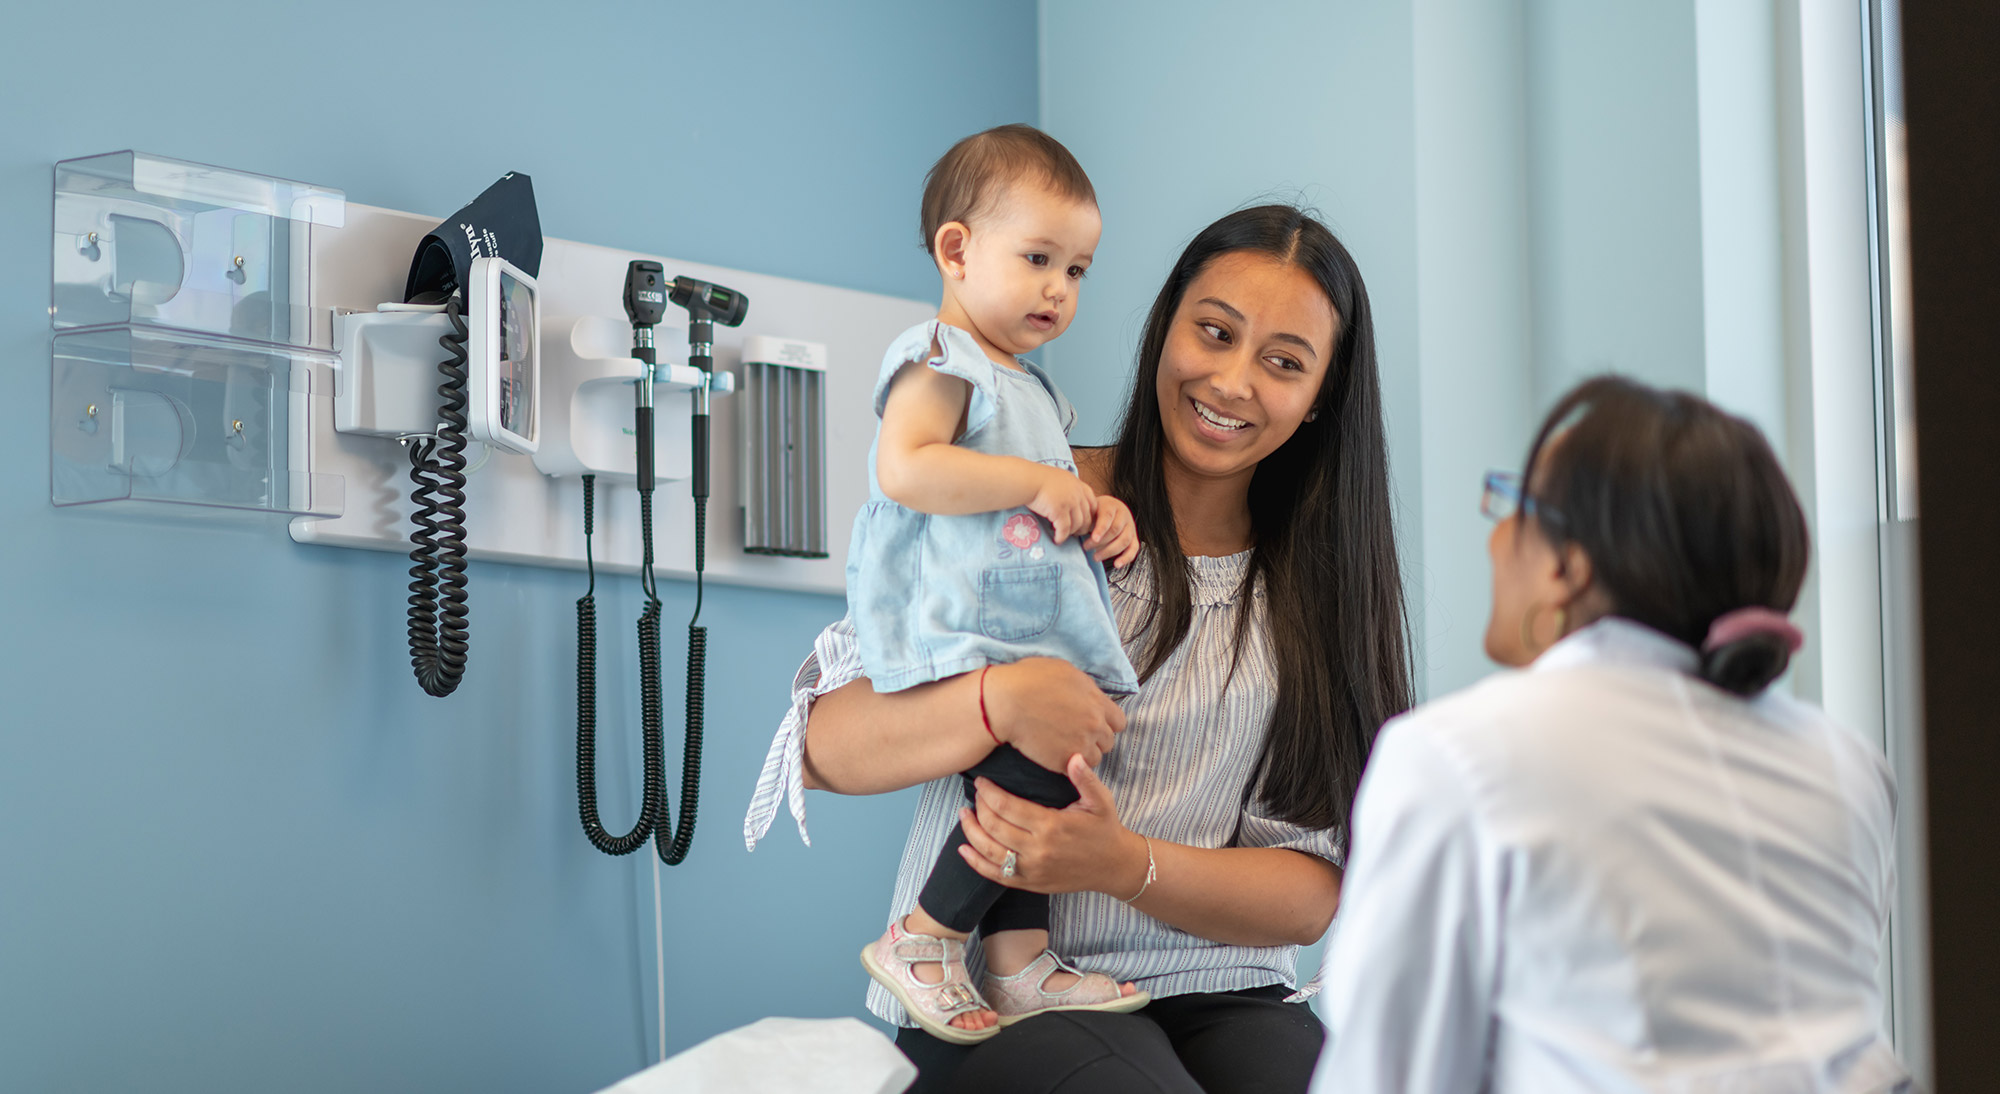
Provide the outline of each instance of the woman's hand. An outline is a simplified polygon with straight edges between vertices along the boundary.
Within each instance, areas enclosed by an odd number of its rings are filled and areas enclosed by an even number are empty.
[[[985,778],[977,779],[976,809],[961,810],[960,819],[967,841],[959,853],[978,874],[1003,885],[1039,893],[1106,891],[1115,896],[1137,891],[1144,879],[1146,856],[1142,839],[1121,826],[1112,794],[1080,756],[1072,756],[1065,770],[1081,795],[1076,803],[1054,810],[1013,795]],[[1003,864],[1010,850],[1016,856],[1014,876],[1004,876]]]
[[[1108,562],[1112,568],[1125,568],[1135,559],[1140,545],[1136,532],[1136,525],[1129,507],[1119,499],[1106,495],[1098,495],[1095,523],[1090,535],[1084,545],[1099,562]]]
[[[995,738],[1015,748],[1036,764],[1051,770],[1061,770],[1072,755],[1081,755],[1086,765],[1094,767],[1112,747],[1115,735],[1125,727],[1125,713],[1085,674],[1064,660],[1036,657],[986,669],[984,709]]]

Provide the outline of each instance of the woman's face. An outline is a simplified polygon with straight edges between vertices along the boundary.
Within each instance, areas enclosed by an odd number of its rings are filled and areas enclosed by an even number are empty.
[[[1495,525],[1488,542],[1492,571],[1492,611],[1484,639],[1485,652],[1493,661],[1506,666],[1525,666],[1557,636],[1556,610],[1565,591],[1556,564],[1557,553],[1532,519],[1518,512]]]
[[[1306,421],[1331,366],[1340,317],[1310,273],[1259,252],[1230,252],[1212,259],[1187,287],[1177,308],[1161,354],[1156,389],[1171,464],[1194,477],[1220,479],[1248,476],[1260,461],[1283,444]]]
[[[1549,540],[1536,519],[1518,511],[1496,525],[1488,540],[1492,572],[1492,612],[1484,638],[1485,653],[1500,665],[1519,667],[1527,665],[1556,640],[1605,613],[1601,595],[1591,583],[1591,565],[1587,556],[1574,543],[1559,551]],[[1560,434],[1543,447],[1543,459],[1560,444]]]

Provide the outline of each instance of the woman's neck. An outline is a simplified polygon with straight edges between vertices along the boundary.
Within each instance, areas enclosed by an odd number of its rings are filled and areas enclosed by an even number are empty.
[[[1163,471],[1167,493],[1174,513],[1182,554],[1194,556],[1221,556],[1239,553],[1253,546],[1255,538],[1247,494],[1255,467],[1234,475],[1219,477],[1199,476],[1180,464],[1170,451],[1164,455]]]
[[[1175,516],[1180,551],[1185,555],[1222,556],[1239,553],[1254,545],[1254,531],[1248,503],[1248,487],[1255,468],[1241,475],[1222,479],[1191,475],[1168,454],[1163,467],[1168,497]],[[1110,491],[1115,446],[1074,449],[1079,474],[1093,489],[1104,493]],[[1121,499],[1131,504],[1137,499]]]

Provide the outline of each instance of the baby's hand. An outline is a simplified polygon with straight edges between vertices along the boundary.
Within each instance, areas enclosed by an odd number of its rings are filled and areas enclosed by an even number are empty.
[[[1108,561],[1113,568],[1122,568],[1129,565],[1136,557],[1139,547],[1135,522],[1128,505],[1110,495],[1098,495],[1096,499],[1096,511],[1094,528],[1084,546],[1098,561]]]
[[[1072,535],[1080,534],[1091,527],[1096,508],[1096,494],[1074,474],[1053,466],[1039,465],[1043,472],[1037,492],[1026,508],[1050,522],[1053,532],[1053,542],[1062,543]]]

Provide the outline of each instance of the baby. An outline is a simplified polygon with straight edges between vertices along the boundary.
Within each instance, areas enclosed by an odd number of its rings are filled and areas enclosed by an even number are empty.
[[[942,276],[939,316],[904,332],[887,351],[873,399],[881,420],[871,458],[871,499],[857,516],[847,564],[848,598],[864,666],[876,692],[890,692],[970,672],[990,667],[1036,656],[1066,659],[1115,696],[1138,689],[1111,615],[1103,563],[1127,566],[1139,550],[1130,509],[1079,480],[1066,437],[1075,413],[1045,372],[1018,357],[1060,336],[1069,324],[1102,227],[1092,186],[1076,160],[1061,144],[1030,126],[1009,124],[959,141],[926,178],[922,209],[923,239]],[[1048,950],[1049,897],[989,882],[962,860],[963,828],[954,828],[911,913],[863,951],[861,962],[927,1032],[953,1043],[975,1043],[1028,1016],[1048,1010],[1133,1011],[1150,1000],[1103,975],[1074,969]],[[1066,774],[1042,768],[996,737],[993,752],[962,775],[969,800],[976,775],[1046,807],[1064,807],[1079,796]],[[964,963],[964,942],[979,929],[989,973],[978,992]]]

